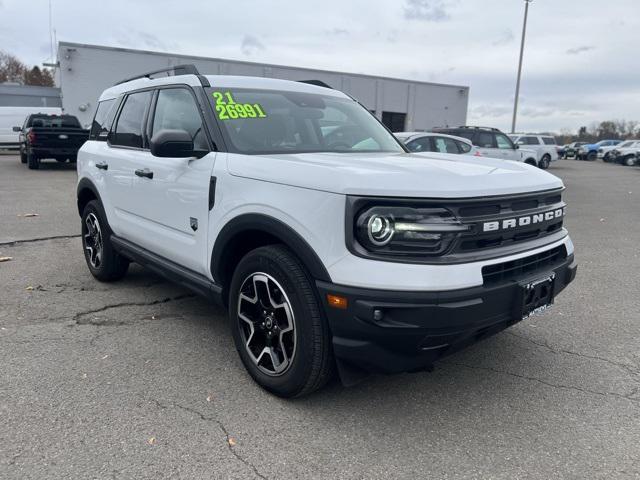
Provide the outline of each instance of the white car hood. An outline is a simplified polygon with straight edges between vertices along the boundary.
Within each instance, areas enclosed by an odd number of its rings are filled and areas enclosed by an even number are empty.
[[[474,156],[431,153],[427,154],[351,153],[306,153],[302,154],[247,155],[228,154],[228,169],[232,175],[271,182],[341,194],[383,196],[426,197],[458,198],[509,194],[539,191],[563,187],[562,181],[553,175],[523,163]]]

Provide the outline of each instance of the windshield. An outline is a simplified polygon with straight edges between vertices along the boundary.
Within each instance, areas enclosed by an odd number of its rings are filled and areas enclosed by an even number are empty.
[[[349,153],[358,152],[405,152],[399,142],[364,108],[354,100],[326,95],[284,91],[240,89],[210,88],[208,93],[225,140],[235,152],[246,154],[329,152]]]
[[[635,142],[633,141],[627,141],[617,145],[616,147],[619,148],[627,148],[632,146]]]

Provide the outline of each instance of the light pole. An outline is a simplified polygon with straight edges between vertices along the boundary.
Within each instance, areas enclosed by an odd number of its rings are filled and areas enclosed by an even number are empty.
[[[518,69],[514,105],[512,123],[511,129],[511,133],[515,133],[519,95],[523,57],[525,38],[529,4],[534,0],[525,0],[525,8],[523,25]]]

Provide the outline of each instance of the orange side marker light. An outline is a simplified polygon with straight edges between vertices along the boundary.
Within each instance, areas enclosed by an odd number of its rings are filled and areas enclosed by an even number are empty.
[[[347,298],[335,295],[329,294],[327,294],[327,301],[329,305],[330,306],[334,308],[341,309],[346,309],[348,305],[348,301]]]

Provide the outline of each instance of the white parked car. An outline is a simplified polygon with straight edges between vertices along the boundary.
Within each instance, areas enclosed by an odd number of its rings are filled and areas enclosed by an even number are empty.
[[[603,159],[603,161],[608,162],[613,160],[611,153],[615,150],[622,150],[622,149],[638,147],[640,144],[640,140],[630,139],[614,145],[599,147],[597,157]]]
[[[463,154],[481,156],[480,152],[468,139],[451,135],[428,132],[398,132],[394,134],[399,140],[403,142],[410,151],[416,153],[433,152],[455,154]]]
[[[282,397],[301,396],[327,383],[335,367],[345,383],[351,383],[369,372],[403,372],[430,368],[433,362],[476,340],[483,339],[551,306],[555,298],[575,277],[574,247],[564,226],[563,182],[551,174],[519,163],[460,155],[453,161],[412,154],[382,124],[354,99],[336,90],[300,82],[240,76],[200,75],[193,65],[173,68],[174,75],[154,79],[154,72],[115,85],[101,94],[89,138],[79,150],[77,197],[83,251],[88,269],[99,281],[115,281],[125,276],[130,262],[136,262],[227,307],[234,344],[247,371],[260,386]]]
[[[538,163],[541,168],[548,168],[550,162],[559,160],[557,145],[555,138],[549,135],[527,134],[519,134],[510,134],[509,137],[518,145],[528,150],[534,150],[537,155]]]
[[[629,141],[619,145],[610,153],[611,158],[610,161],[619,163],[628,166],[632,166],[637,164],[638,156],[640,153],[640,141]]]
[[[57,107],[0,107],[0,149],[19,149],[19,132],[14,131],[13,127],[24,124],[25,120],[29,115],[38,113],[58,115],[62,114],[61,108]]]
[[[543,168],[549,166],[540,163],[536,151],[522,148],[512,142],[510,138],[499,130],[495,128],[470,126],[463,126],[459,127],[450,127],[433,129],[434,133],[442,134],[444,133],[460,137],[466,138],[471,141],[481,155],[486,157],[518,161]]]

